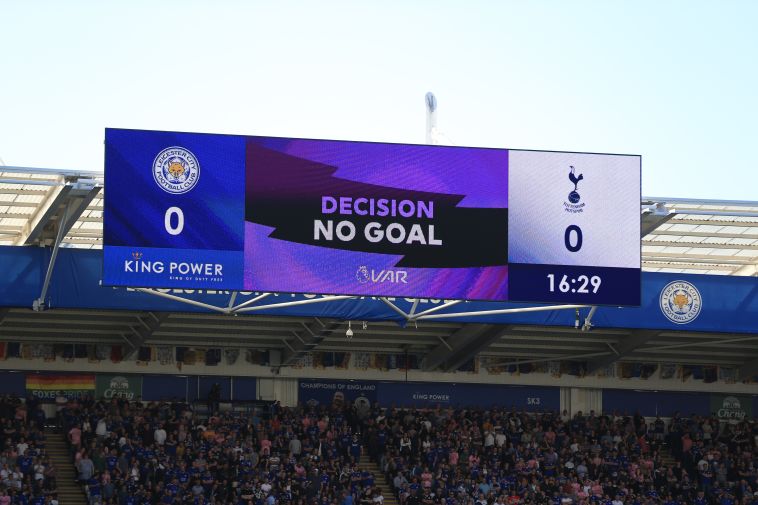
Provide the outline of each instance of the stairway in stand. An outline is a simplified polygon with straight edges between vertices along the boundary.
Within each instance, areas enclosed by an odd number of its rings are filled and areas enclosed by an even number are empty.
[[[364,447],[359,468],[363,469],[364,468],[374,475],[375,486],[381,488],[384,499],[384,505],[400,505],[396,498],[392,487],[392,483],[387,481],[378,464],[368,459],[368,450]]]
[[[670,449],[671,448],[667,445],[660,446],[659,453],[662,461],[666,467],[670,468],[675,466],[676,460]]]
[[[58,498],[60,505],[87,505],[87,500],[82,486],[75,482],[77,477],[75,468],[73,464],[73,459],[69,451],[65,436],[63,434],[51,429],[47,429],[45,433],[46,437],[46,450],[55,467],[57,472],[56,477],[57,484]]]

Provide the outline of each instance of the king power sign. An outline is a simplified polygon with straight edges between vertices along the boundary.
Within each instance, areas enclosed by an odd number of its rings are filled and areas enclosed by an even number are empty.
[[[104,399],[115,399],[136,400],[141,398],[142,394],[142,377],[138,376],[116,375],[98,375],[96,379],[96,397]]]

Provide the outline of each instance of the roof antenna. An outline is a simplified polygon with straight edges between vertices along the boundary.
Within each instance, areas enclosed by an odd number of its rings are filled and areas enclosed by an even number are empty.
[[[425,96],[426,114],[426,137],[425,144],[436,144],[437,114],[437,100],[435,96],[432,92],[427,92]]]

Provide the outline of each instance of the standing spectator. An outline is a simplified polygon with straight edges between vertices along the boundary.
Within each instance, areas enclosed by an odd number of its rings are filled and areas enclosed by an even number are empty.
[[[77,469],[79,473],[79,480],[83,483],[89,482],[92,478],[94,474],[94,462],[90,459],[89,455],[86,451],[82,456],[77,465]]]
[[[68,438],[70,442],[74,449],[78,450],[81,445],[81,441],[82,431],[78,425],[74,425],[68,432]]]
[[[163,446],[165,444],[167,436],[163,423],[160,423],[154,432],[154,440],[159,446]]]
[[[294,433],[289,443],[289,451],[291,455],[297,458],[301,455],[302,449],[302,445],[296,433]]]

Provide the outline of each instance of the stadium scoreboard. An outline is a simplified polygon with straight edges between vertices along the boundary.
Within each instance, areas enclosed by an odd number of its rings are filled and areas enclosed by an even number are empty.
[[[507,301],[634,305],[640,304],[640,156],[418,145],[111,129],[105,131],[104,285],[126,286]]]

